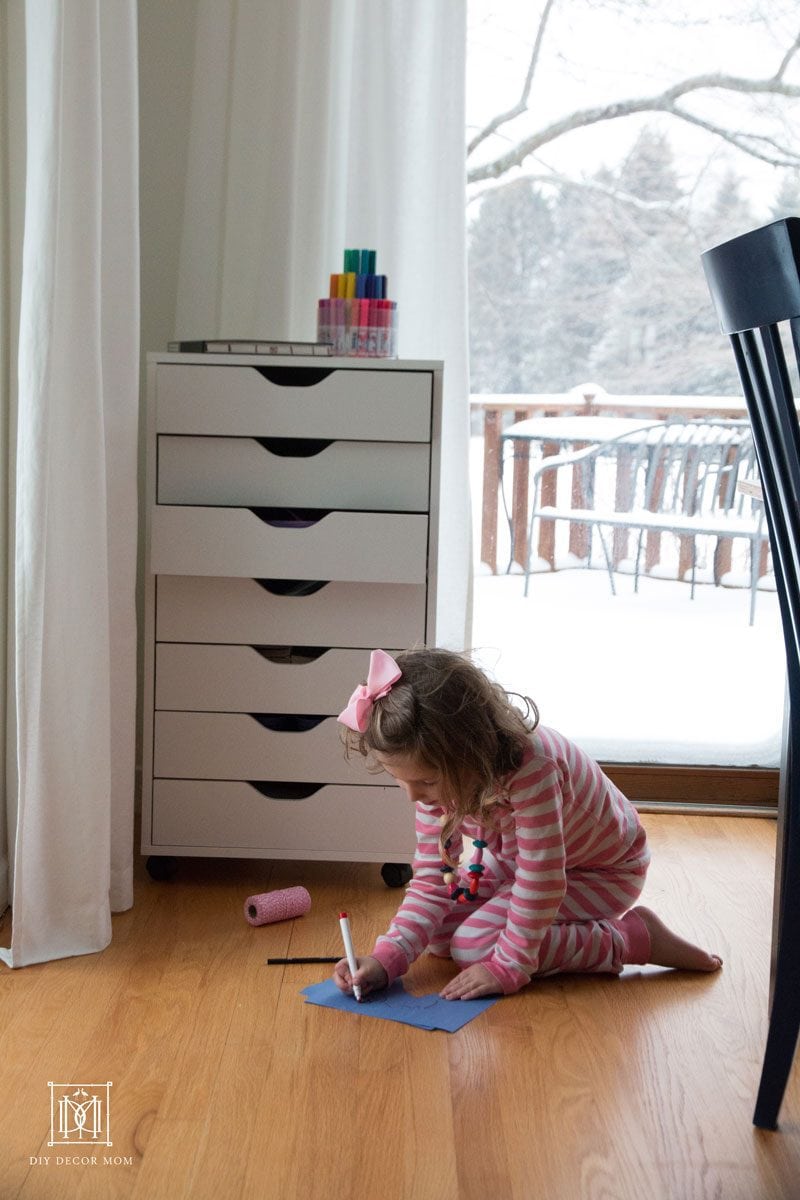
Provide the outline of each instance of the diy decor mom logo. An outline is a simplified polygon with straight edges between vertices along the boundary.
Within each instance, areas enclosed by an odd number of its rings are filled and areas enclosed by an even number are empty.
[[[112,1145],[110,1134],[110,1090],[113,1084],[109,1081],[101,1084],[87,1084],[49,1083],[51,1106],[51,1128],[49,1146],[82,1145]]]

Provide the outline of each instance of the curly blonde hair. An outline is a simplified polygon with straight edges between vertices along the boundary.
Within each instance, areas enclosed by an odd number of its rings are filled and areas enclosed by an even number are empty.
[[[510,701],[512,697],[463,654],[436,648],[423,648],[404,651],[395,659],[403,675],[385,696],[374,703],[365,732],[344,731],[347,752],[356,752],[368,759],[371,755],[408,756],[435,769],[440,775],[445,815],[439,840],[444,862],[456,866],[446,849],[449,840],[465,816],[475,817],[481,824],[492,824],[493,808],[505,796],[504,778],[521,764],[526,737],[538,726],[539,712],[531,698],[518,696],[524,705],[524,713]],[[370,770],[381,770],[380,764],[373,761]]]

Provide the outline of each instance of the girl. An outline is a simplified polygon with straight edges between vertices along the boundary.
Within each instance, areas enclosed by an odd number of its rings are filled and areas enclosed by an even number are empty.
[[[381,650],[372,651],[368,682],[358,687],[338,719],[346,726],[345,745],[393,777],[416,807],[416,846],[411,884],[389,929],[351,975],[346,958],[337,963],[333,978],[343,992],[359,984],[362,994],[389,986],[425,950],[454,959],[461,971],[439,993],[447,1000],[516,992],[533,977],[563,972],[620,972],[626,963],[649,963],[709,972],[719,969],[722,960],[675,935],[646,907],[631,908],[643,889],[649,858],[645,834],[634,808],[588,755],[554,731],[540,726],[537,708],[525,697],[525,714],[511,703],[507,694],[464,656],[440,648],[403,652],[396,661]],[[465,837],[472,862],[461,862]]]

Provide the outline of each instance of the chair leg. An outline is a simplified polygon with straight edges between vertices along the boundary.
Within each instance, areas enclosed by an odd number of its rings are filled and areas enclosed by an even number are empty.
[[[598,534],[600,538],[606,564],[612,596],[616,596],[616,590],[614,580],[613,563],[602,528],[598,524],[597,528]]]
[[[509,541],[509,554],[508,563],[505,572],[506,575],[510,574],[512,570],[514,560],[513,556],[514,552],[514,514],[509,508],[506,492],[505,481],[504,458],[502,452],[500,455],[500,476],[499,491],[508,529]]]
[[[786,911],[781,916],[772,1005],[761,1077],[753,1119],[753,1123],[760,1128],[775,1129],[782,1101],[794,1058],[800,1027],[800,942],[797,935],[800,900],[797,895],[800,882],[795,864],[793,875],[786,868],[783,889],[788,897],[794,888],[793,913]]]
[[[634,576],[634,593],[638,595],[638,587],[640,568],[640,563],[642,547],[645,534],[644,529],[640,530],[637,542],[637,549],[635,561]]]
[[[775,1129],[786,1086],[791,1069],[800,1029],[800,914],[800,778],[790,752],[786,779],[785,850],[782,864],[773,992],[766,1047],[753,1121],[760,1128]],[[784,849],[778,846],[778,854]]]
[[[534,508],[531,515],[528,532],[526,548],[525,573],[525,579],[523,595],[527,598],[529,590],[529,583],[531,571],[531,560],[533,544],[533,535],[535,515],[535,501]]]

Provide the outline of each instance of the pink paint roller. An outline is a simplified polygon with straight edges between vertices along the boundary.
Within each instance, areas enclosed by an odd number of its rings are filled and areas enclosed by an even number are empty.
[[[289,919],[303,915],[310,909],[311,899],[307,890],[300,885],[289,888],[251,896],[245,901],[244,910],[245,919],[253,926],[257,926]]]

